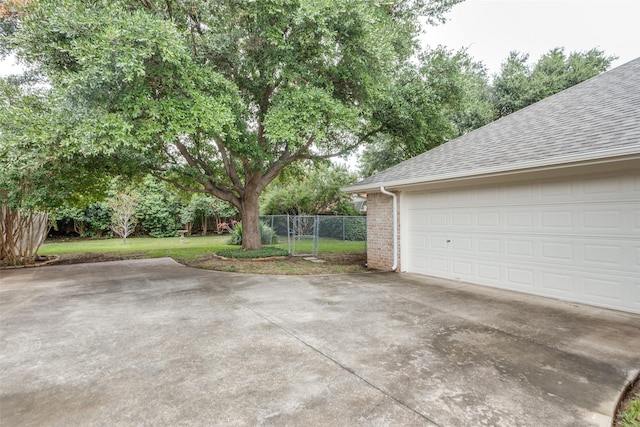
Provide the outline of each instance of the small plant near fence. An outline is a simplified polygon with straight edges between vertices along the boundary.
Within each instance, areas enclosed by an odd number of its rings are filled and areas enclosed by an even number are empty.
[[[262,244],[277,244],[277,237],[276,233],[273,228],[268,226],[263,221],[259,221],[259,225],[261,233],[261,240]],[[233,226],[229,228],[230,233],[229,245],[242,245],[242,223],[238,222]]]

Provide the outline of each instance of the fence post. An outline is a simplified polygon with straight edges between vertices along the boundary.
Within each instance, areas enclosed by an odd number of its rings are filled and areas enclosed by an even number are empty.
[[[287,222],[287,236],[288,250],[290,255],[292,255],[291,248],[291,235],[290,218],[288,212],[286,216]]]
[[[315,219],[314,236],[314,244],[313,255],[316,256],[318,255],[318,244],[319,236],[320,222],[320,218],[317,214]]]

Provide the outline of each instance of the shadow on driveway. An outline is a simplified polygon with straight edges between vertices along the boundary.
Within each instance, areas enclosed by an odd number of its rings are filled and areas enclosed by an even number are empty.
[[[582,425],[608,425],[623,386],[640,367],[640,316],[414,275],[392,273],[324,276],[262,276],[203,271],[184,267],[167,258],[0,271],[0,425],[415,425]]]

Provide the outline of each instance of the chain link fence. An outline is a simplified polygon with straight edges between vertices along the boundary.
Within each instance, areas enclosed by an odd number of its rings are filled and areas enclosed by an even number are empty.
[[[269,215],[260,217],[262,222],[275,230],[277,237],[278,246],[286,247],[291,255],[311,255],[315,256],[322,253],[357,252],[366,253],[366,216],[328,216],[292,215]]]

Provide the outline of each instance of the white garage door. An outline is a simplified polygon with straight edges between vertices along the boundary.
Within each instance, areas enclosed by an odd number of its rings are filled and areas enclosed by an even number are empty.
[[[528,184],[491,186],[431,192],[405,193],[403,219],[408,226],[403,241],[403,270],[424,274],[640,313],[640,173],[631,173],[618,177],[569,179]]]

